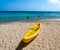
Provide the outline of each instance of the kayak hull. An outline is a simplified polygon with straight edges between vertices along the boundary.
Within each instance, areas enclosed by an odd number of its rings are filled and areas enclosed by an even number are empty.
[[[23,41],[24,43],[28,43],[34,39],[39,33],[40,31],[41,33],[42,28],[42,24],[40,23],[36,23],[32,28],[34,29],[30,29],[24,36]],[[38,28],[38,24],[40,24],[39,26]]]

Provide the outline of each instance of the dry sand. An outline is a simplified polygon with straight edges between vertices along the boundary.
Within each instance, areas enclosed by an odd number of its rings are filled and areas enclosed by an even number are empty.
[[[27,23],[27,22],[12,22],[12,23],[3,23],[3,24],[0,24],[0,50],[15,50],[18,49],[18,47],[19,47],[19,50],[60,50],[60,22],[41,22],[43,26],[43,29],[41,33],[39,33],[39,35],[32,42],[24,47],[23,47],[23,44],[21,44],[21,40],[22,40],[23,36],[29,28],[30,29],[34,24],[33,22],[32,23],[31,22],[30,23]],[[18,46],[18,45],[20,45]],[[20,43],[20,44],[19,43]],[[20,46],[20,47],[19,46]]]

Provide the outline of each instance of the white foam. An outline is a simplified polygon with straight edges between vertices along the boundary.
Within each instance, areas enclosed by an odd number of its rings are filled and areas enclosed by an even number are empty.
[[[60,21],[60,19],[45,19],[43,20],[38,20],[41,21]]]

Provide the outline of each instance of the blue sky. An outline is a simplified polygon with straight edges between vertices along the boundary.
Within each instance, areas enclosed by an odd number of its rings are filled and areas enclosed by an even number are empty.
[[[60,0],[0,0],[0,11],[60,11]]]

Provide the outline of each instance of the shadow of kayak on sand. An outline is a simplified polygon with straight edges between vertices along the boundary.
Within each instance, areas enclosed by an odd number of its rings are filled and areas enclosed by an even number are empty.
[[[21,41],[17,47],[16,50],[21,50],[25,47],[27,46],[36,39],[37,36],[36,35],[34,39],[33,39],[28,43],[24,43],[22,39]]]
[[[16,49],[17,50],[21,50],[29,44],[30,43],[25,43],[22,41],[21,41]]]

